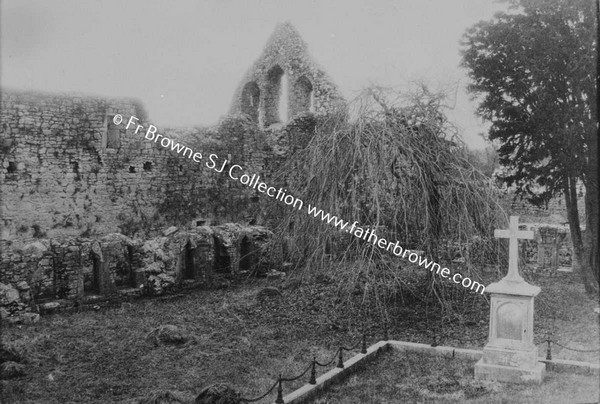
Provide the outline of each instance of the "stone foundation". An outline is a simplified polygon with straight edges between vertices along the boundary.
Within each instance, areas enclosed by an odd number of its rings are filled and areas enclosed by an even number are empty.
[[[515,383],[524,383],[541,384],[545,376],[546,366],[544,363],[538,362],[532,368],[528,367],[520,367],[506,366],[490,363],[485,363],[484,358],[482,358],[475,364],[475,378],[478,380],[485,380]]]

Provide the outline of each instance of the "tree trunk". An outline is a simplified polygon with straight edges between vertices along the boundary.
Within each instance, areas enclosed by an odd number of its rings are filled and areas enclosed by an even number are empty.
[[[598,133],[589,137],[588,144],[588,152],[586,170],[585,174],[583,178],[586,192],[585,197],[586,228],[585,237],[586,260],[588,264],[597,289],[600,283],[599,245],[598,247],[600,226],[599,219],[600,214],[599,211],[598,168],[598,136],[600,136],[600,127]]]
[[[597,183],[598,179],[596,174],[596,181],[586,186],[585,204],[586,214],[586,258],[597,287],[600,283],[600,271],[599,248],[598,243],[599,241],[598,232],[600,228],[598,207],[599,209],[598,192],[598,187]]]
[[[600,215],[599,207],[598,172],[599,167],[598,162],[598,140],[600,137],[600,125],[598,125],[598,113],[600,109],[600,1],[596,0],[596,101],[595,108],[592,106],[592,116],[593,122],[596,122],[596,133],[591,132],[587,142],[588,146],[586,174],[584,178],[584,183],[586,190],[585,200],[586,218],[586,230],[588,253],[588,261],[596,282],[596,286],[600,286],[600,253],[598,244],[600,227],[599,219]]]
[[[585,253],[579,219],[579,215],[577,203],[576,178],[569,176],[568,181],[564,188],[564,192],[570,231],[573,248],[573,264],[577,261],[580,265],[579,271],[586,291],[588,293],[595,293],[597,290],[595,279],[591,273],[591,269]]]

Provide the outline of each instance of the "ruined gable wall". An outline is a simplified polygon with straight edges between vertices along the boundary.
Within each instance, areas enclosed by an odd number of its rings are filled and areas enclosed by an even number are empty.
[[[273,81],[277,75],[283,73],[287,75],[289,84],[288,99],[288,119],[292,119],[307,110],[306,92],[311,88],[313,95],[313,112],[318,115],[325,115],[346,107],[346,103],[338,89],[329,77],[309,56],[306,45],[297,32],[289,23],[279,24],[268,41],[262,54],[248,71],[235,92],[230,113],[235,115],[247,112],[246,107],[254,92],[259,91],[256,119],[262,127],[266,128],[276,121],[274,108],[277,108],[276,95],[277,89],[273,89]],[[248,88],[255,88],[249,92]],[[284,72],[278,71],[279,67]]]

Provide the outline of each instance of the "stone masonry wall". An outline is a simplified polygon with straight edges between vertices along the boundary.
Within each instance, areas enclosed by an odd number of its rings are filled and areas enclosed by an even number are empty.
[[[558,195],[551,199],[547,206],[538,207],[531,204],[525,199],[521,199],[511,192],[507,192],[504,197],[505,201],[510,208],[511,213],[522,217],[522,221],[560,225],[568,223],[568,218],[567,209],[565,203],[564,195]],[[585,227],[585,187],[581,181],[577,186],[578,199],[577,203],[579,214],[580,224]]]
[[[205,166],[209,153],[217,153],[221,161],[227,159],[251,172],[268,176],[263,170],[271,150],[266,144],[265,135],[245,119],[228,119],[215,129],[216,139],[186,139],[205,157],[199,163],[145,139],[143,133],[133,134],[134,127],[124,131],[125,123],[119,126],[112,124],[112,116],[118,112],[127,120],[130,115],[137,116],[146,129],[149,125],[140,104],[132,100],[106,100],[87,97],[2,91],[0,151],[2,199],[2,241],[13,241],[66,236],[89,236],[120,232],[127,235],[142,234],[162,226],[187,223],[198,217],[218,222],[243,221],[257,214],[259,207],[253,191],[230,178],[226,173],[218,173]]]
[[[274,238],[269,230],[261,226],[245,226],[230,223],[217,226],[205,226],[182,228],[171,227],[157,237],[148,240],[134,239],[118,233],[112,233],[96,239],[77,237],[64,237],[35,240],[19,249],[15,248],[2,252],[0,258],[0,315],[4,318],[17,315],[27,310],[31,303],[37,303],[42,310],[71,305],[75,302],[91,303],[117,295],[134,296],[146,294],[159,295],[171,288],[202,285],[209,286],[240,273],[253,273],[264,274],[281,266],[280,257],[269,242]]]

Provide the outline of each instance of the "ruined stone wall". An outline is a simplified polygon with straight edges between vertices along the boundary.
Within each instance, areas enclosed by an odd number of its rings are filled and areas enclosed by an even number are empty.
[[[276,225],[283,206],[270,209],[278,201],[228,176],[228,169],[238,164],[246,175],[260,175],[261,181],[276,188],[285,187],[287,173],[281,175],[281,166],[292,153],[305,147],[314,135],[318,121],[332,113],[346,110],[346,104],[336,87],[321,68],[312,61],[301,38],[290,24],[280,24],[269,40],[262,55],[249,70],[235,94],[230,114],[213,128],[158,128],[158,133],[203,155],[198,161],[143,137],[153,121],[146,116],[140,103],[131,99],[106,99],[77,95],[47,94],[2,90],[0,125],[0,189],[2,196],[0,207],[0,307],[2,316],[11,311],[19,311],[32,300],[61,299],[71,301],[97,295],[158,293],[169,285],[193,282],[211,283],[212,274],[269,267],[269,260],[256,246],[266,246],[271,233],[264,229],[244,228],[246,224]],[[186,232],[177,231],[155,238],[162,228],[187,225]],[[285,78],[288,84],[285,120],[280,109]],[[136,116],[143,127],[136,135],[137,124],[125,129],[130,116]],[[123,124],[115,124],[112,117],[122,114]]]
[[[269,242],[274,238],[269,230],[261,226],[245,226],[230,223],[217,226],[205,226],[182,228],[171,227],[157,237],[148,240],[134,239],[118,233],[113,233],[94,239],[78,237],[63,237],[35,240],[20,247],[2,251],[0,261],[0,315],[4,318],[27,311],[31,303],[36,303],[43,310],[72,305],[76,302],[91,303],[118,296],[159,295],[170,289],[202,285],[209,286],[240,274],[261,273],[281,268],[280,257]]]
[[[144,139],[143,133],[133,134],[134,126],[125,131],[125,123],[119,126],[112,124],[113,114],[120,113],[127,120],[130,115],[137,116],[146,129],[150,125],[139,103],[133,100],[108,100],[78,96],[2,91],[0,148],[2,205],[2,241],[11,241],[68,236],[89,236],[120,232],[128,235],[145,234],[151,229],[189,222],[200,216],[213,222],[243,221],[258,214],[259,208],[256,192],[229,178],[226,173],[218,173],[205,166],[208,154],[213,153],[242,166],[249,172],[269,176],[263,169],[271,154],[263,132],[245,118],[228,119],[212,130],[214,137],[202,138],[200,129],[181,142],[204,154],[203,161],[197,162]],[[162,133],[166,136],[177,137],[178,133]]]
[[[0,315],[6,317],[39,305],[43,310],[99,296],[159,294],[173,286],[212,284],[219,273],[233,275],[241,271],[266,270],[273,266],[265,251],[271,233],[264,228],[222,223],[272,223],[273,217],[264,217],[265,195],[228,177],[227,169],[234,164],[240,165],[246,173],[260,175],[269,185],[276,186],[273,175],[295,144],[272,137],[245,116],[227,117],[215,128],[187,128],[158,130],[164,136],[172,138],[204,155],[199,162],[145,139],[143,133],[112,124],[112,117],[118,113],[126,119],[133,114],[146,129],[150,123],[135,100],[106,100],[88,97],[3,91],[0,146],[0,171],[2,235],[0,242]],[[302,131],[313,129],[291,125],[282,133],[302,139]],[[155,239],[162,228],[187,225],[185,232],[176,230]],[[214,154],[217,168],[208,168],[209,154]],[[226,162],[224,172],[215,172]],[[282,148],[277,147],[278,140],[283,142]]]
[[[118,226],[117,216],[123,211],[122,195],[128,193],[127,186],[128,167],[121,173],[125,160],[123,151],[133,146],[127,139],[120,139],[118,148],[103,148],[107,140],[107,115],[112,111],[120,110],[125,114],[143,114],[131,101],[112,102],[75,96],[69,97],[3,91],[1,113],[1,152],[2,169],[0,173],[2,184],[2,240],[9,240],[17,238],[40,237],[80,233],[92,227],[101,232],[109,232]]]
[[[157,130],[162,135],[176,140],[202,154],[203,158],[199,163],[144,138],[144,130],[134,134],[136,124],[125,130],[127,119],[134,114],[146,130],[152,122],[145,114],[139,102],[129,99],[104,99],[75,95],[47,94],[2,90],[0,125],[0,178],[2,195],[0,244],[43,238],[93,236],[119,232],[129,236],[147,236],[160,227],[185,224],[197,218],[207,223],[241,222],[268,223],[259,201],[266,196],[206,166],[210,154],[218,155],[218,165],[227,160],[226,168],[238,163],[248,175],[256,174],[273,186],[281,186],[272,181],[280,166],[292,152],[306,146],[313,135],[316,121],[347,106],[335,85],[308,54],[306,45],[292,26],[286,23],[278,26],[266,45],[263,53],[249,70],[235,93],[230,115],[214,128],[186,128]],[[282,123],[278,109],[283,75],[288,78],[287,121]],[[124,116],[123,124],[115,125],[112,118],[116,113]]]

